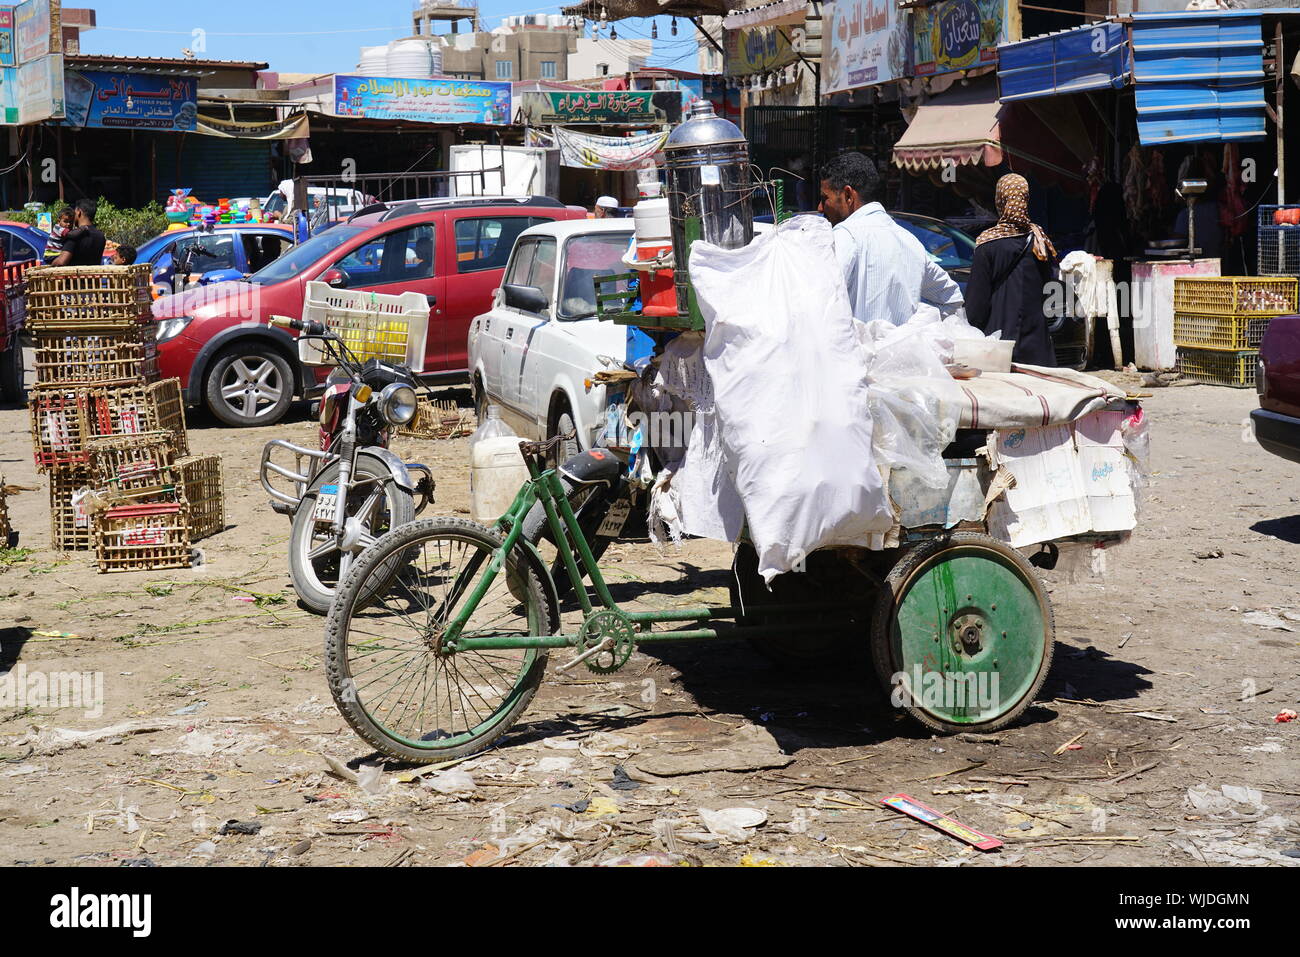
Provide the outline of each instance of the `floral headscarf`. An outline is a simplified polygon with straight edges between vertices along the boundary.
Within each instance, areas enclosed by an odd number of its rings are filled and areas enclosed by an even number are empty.
[[[996,225],[982,232],[977,239],[977,244],[1004,238],[1031,234],[1033,238],[1033,250],[1035,257],[1042,262],[1055,257],[1056,252],[1052,243],[1043,230],[1028,218],[1028,197],[1029,187],[1026,179],[1019,174],[1009,173],[999,179],[996,186],[995,198],[999,219]]]

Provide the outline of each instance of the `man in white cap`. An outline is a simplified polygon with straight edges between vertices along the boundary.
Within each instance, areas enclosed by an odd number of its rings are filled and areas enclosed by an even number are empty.
[[[614,197],[607,195],[602,195],[596,200],[593,212],[593,218],[597,219],[614,217],[619,207],[618,201]]]

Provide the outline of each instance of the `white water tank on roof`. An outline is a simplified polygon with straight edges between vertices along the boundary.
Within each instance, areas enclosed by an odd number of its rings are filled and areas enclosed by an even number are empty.
[[[408,38],[391,42],[387,49],[387,75],[393,77],[416,78],[432,76],[441,73],[442,63],[441,51],[427,38]]]
[[[365,76],[386,76],[387,68],[388,50],[387,46],[361,47],[360,59],[357,69],[358,75]]]

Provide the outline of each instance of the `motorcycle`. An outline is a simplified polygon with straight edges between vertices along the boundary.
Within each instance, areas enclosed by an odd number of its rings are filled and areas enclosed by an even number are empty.
[[[291,579],[301,603],[314,613],[327,613],[337,588],[360,555],[384,533],[412,521],[432,501],[435,484],[431,470],[421,463],[405,463],[387,447],[393,430],[412,421],[417,411],[416,379],[408,368],[371,358],[361,363],[343,341],[320,323],[275,316],[270,323],[298,331],[302,337],[319,339],[336,366],[327,377],[319,405],[320,449],[310,449],[282,440],[273,440],[264,447],[260,468],[261,484],[271,497],[273,510],[292,518],[289,552]],[[285,451],[295,457],[293,466],[276,463],[272,458]],[[276,478],[294,483],[293,494],[275,487]],[[395,562],[391,573],[396,576],[401,566]]]

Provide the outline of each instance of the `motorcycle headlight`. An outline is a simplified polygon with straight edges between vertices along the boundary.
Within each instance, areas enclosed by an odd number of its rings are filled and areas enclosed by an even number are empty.
[[[158,321],[156,333],[156,341],[160,343],[167,341],[176,337],[192,322],[193,316],[178,316]]]
[[[402,383],[394,383],[385,387],[379,395],[377,402],[380,413],[389,424],[397,426],[407,424],[414,418],[417,408],[417,397],[414,389]]]

